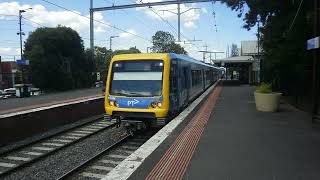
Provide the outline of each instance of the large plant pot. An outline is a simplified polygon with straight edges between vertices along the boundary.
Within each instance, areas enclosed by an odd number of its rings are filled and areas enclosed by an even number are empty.
[[[254,94],[255,98],[256,109],[259,111],[270,112],[274,112],[278,110],[281,94],[282,93],[259,93],[255,92]]]

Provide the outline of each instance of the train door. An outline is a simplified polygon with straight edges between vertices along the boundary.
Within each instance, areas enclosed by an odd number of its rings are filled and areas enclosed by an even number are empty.
[[[178,65],[177,60],[173,59],[171,60],[170,73],[170,78],[169,94],[170,104],[169,108],[171,113],[175,114],[179,109],[179,96],[178,79],[179,72],[178,69]]]
[[[203,69],[202,68],[202,73],[203,87],[202,86],[203,90],[205,90],[206,84],[205,74],[205,70]]]
[[[190,89],[190,81],[189,70],[188,66],[184,66],[183,69],[183,77],[184,77],[182,81],[183,81],[184,86],[184,90],[183,90],[185,94],[183,102],[185,106],[186,105],[188,104]]]

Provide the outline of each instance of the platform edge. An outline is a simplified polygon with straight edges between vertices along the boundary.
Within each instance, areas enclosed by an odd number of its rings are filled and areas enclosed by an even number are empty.
[[[204,98],[216,88],[220,81],[219,80],[209,88],[199,97],[194,101],[183,111],[175,118],[169,123],[159,131],[145,143],[132,154],[119,164],[104,177],[103,180],[113,180],[111,179],[125,180],[129,178],[135,171],[145,160],[151,153],[157,149],[160,145],[175,129],[192,111],[196,107],[201,103]]]

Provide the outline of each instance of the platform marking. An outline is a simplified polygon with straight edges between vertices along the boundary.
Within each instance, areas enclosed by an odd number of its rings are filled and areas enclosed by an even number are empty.
[[[108,164],[118,165],[121,161],[105,160],[100,160],[99,162],[105,163]]]
[[[194,101],[182,112],[178,116],[172,120],[164,127],[160,130],[152,137],[135,151],[134,153],[129,156],[111,171],[102,179],[106,180],[114,180],[112,179],[123,180],[128,179],[131,175],[145,160],[149,156],[174,130],[192,111],[195,107],[199,105],[204,98],[220,83],[218,81],[204,92],[203,94]]]
[[[54,143],[42,143],[42,145],[49,146],[55,146],[59,147],[64,146],[64,144]]]
[[[90,166],[90,168],[99,170],[110,171],[114,168],[112,167],[104,166],[100,166],[94,165],[96,166]]]
[[[38,156],[43,155],[43,153],[39,152],[24,152],[24,154]]]
[[[50,141],[63,142],[68,143],[72,142],[72,140],[58,139],[54,139]]]
[[[4,158],[6,159],[18,161],[29,161],[32,159],[30,158],[23,157],[13,156],[8,156]]]
[[[110,154],[109,156],[108,154],[108,157],[122,159],[124,159],[128,156],[114,154]]]
[[[2,167],[11,168],[15,166],[16,166],[16,164],[10,163],[6,163],[0,162],[0,166]]]
[[[49,151],[53,150],[56,148],[44,147],[32,147],[32,149],[38,150]]]
[[[101,179],[106,176],[102,174],[91,173],[87,172],[84,172],[80,174],[81,176],[93,178]]]
[[[152,170],[146,178],[147,180],[163,178],[164,179],[182,179],[189,164],[203,132],[209,119],[213,109],[216,103],[220,93],[222,87],[220,85],[208,98],[202,106],[188,124],[179,135],[160,160],[153,168]]]
[[[60,136],[61,138],[70,139],[79,139],[79,137],[73,136]]]

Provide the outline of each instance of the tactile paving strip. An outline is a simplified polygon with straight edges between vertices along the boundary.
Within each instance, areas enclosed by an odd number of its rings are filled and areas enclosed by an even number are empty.
[[[149,174],[146,179],[150,180],[153,179],[182,179],[185,172],[194,152],[196,147],[205,128],[214,107],[221,92],[222,87],[220,84],[208,98],[201,108],[192,119],[179,135],[177,138],[164,155],[152,170]]]

